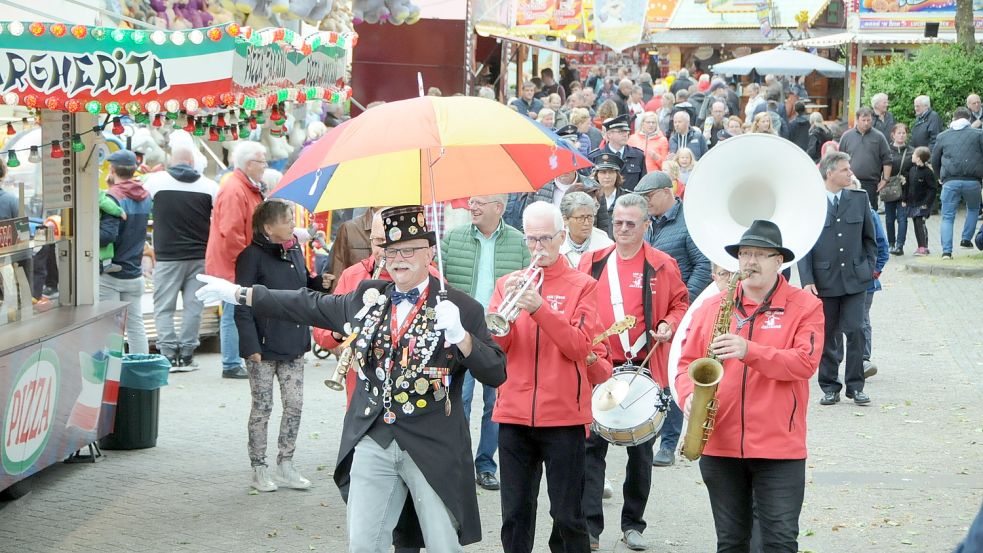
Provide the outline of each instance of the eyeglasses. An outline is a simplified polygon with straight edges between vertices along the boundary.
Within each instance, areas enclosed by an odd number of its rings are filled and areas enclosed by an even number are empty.
[[[474,199],[470,199],[467,204],[469,208],[482,208],[487,205],[491,204],[502,203],[498,201],[492,201],[484,202]]]
[[[527,246],[534,246],[540,244],[545,246],[551,242],[562,230],[551,235],[537,236],[525,236],[524,241]]]
[[[638,226],[644,221],[620,220],[615,220],[611,223],[613,227],[623,227],[629,230],[633,230]]]
[[[768,259],[776,257],[783,255],[779,253],[773,253],[750,251],[740,251],[738,254],[738,258],[742,260],[748,260],[752,259],[756,260],[763,259]]]
[[[426,246],[422,247],[394,248],[384,248],[384,256],[391,259],[395,258],[398,254],[404,259],[411,259],[417,251],[429,249],[431,246]]]
[[[595,220],[595,215],[583,215],[581,216],[574,216],[568,217],[568,220],[581,224],[589,223],[592,224]]]

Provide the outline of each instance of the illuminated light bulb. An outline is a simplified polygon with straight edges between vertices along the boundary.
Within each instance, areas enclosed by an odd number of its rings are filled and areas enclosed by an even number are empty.
[[[84,152],[85,148],[85,145],[82,140],[79,134],[75,134],[72,136],[71,147],[72,151],[76,153]]]
[[[145,107],[147,112],[153,114],[159,113],[161,110],[161,105],[157,100],[152,100],[147,102]]]
[[[232,23],[226,26],[226,31],[230,36],[235,37],[239,36],[241,31],[241,27],[236,23]]]
[[[170,37],[173,44],[177,46],[182,46],[185,42],[185,36],[182,32],[178,31],[172,32]]]
[[[140,114],[144,112],[143,106],[137,101],[131,101],[126,104],[126,108],[129,113],[133,115]]]
[[[19,104],[20,99],[17,93],[13,92],[9,92],[4,94],[3,98],[5,105],[15,105]]]
[[[213,27],[207,31],[207,36],[213,41],[219,41],[222,37],[222,32],[218,27]]]
[[[46,29],[44,24],[39,22],[35,22],[30,24],[29,28],[29,32],[33,35],[37,37],[41,36],[45,33]]]
[[[91,32],[92,38],[98,41],[105,39],[106,34],[106,30],[102,28],[94,28]]]
[[[50,157],[54,159],[60,159],[64,157],[65,153],[60,142],[56,141],[51,144],[51,148]]]
[[[199,109],[199,105],[198,101],[193,98],[187,98],[184,103],[185,110],[189,112],[195,112]]]
[[[72,35],[77,39],[82,39],[86,37],[88,33],[88,29],[83,25],[74,25],[71,30]]]
[[[109,102],[105,105],[105,109],[108,114],[117,115],[121,112],[122,108],[121,103],[114,101]]]
[[[52,25],[50,30],[52,35],[58,38],[60,38],[66,35],[68,31],[68,29],[66,25],[62,23],[57,23]]]
[[[166,110],[170,113],[177,113],[180,109],[180,102],[176,99],[170,99],[164,102],[164,106]]]
[[[39,148],[38,146],[31,146],[29,156],[28,161],[35,164],[41,163],[41,158]]]
[[[124,127],[122,124],[121,118],[117,117],[113,119],[112,133],[115,135],[122,135],[125,131]]]
[[[85,110],[91,114],[96,115],[101,112],[102,107],[99,101],[93,100],[85,103]]]
[[[19,159],[18,159],[14,150],[8,150],[7,167],[10,168],[15,168],[21,166]]]
[[[147,41],[147,35],[146,31],[138,30],[134,30],[131,35],[132,41],[136,44],[141,45]]]
[[[24,27],[22,23],[18,21],[14,21],[8,24],[8,30],[12,36],[18,36],[22,35],[24,31]]]
[[[116,42],[123,42],[127,37],[126,32],[122,29],[116,29],[111,32],[111,38]]]
[[[50,110],[55,111],[59,109],[61,103],[59,99],[55,97],[49,97],[45,99],[45,106]]]
[[[204,35],[199,29],[194,29],[188,33],[188,39],[191,43],[196,44],[201,44],[204,39]]]
[[[84,106],[80,100],[76,99],[71,99],[66,101],[65,106],[68,111],[72,113],[76,113],[82,110]]]
[[[154,44],[159,45],[163,45],[166,41],[166,34],[161,30],[155,30],[150,34],[150,39]]]

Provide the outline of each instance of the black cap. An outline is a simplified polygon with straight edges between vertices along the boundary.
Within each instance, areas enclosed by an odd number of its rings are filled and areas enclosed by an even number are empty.
[[[385,238],[384,247],[400,242],[416,239],[426,239],[432,247],[436,242],[434,232],[428,230],[423,206],[417,205],[407,205],[389,208],[382,211],[380,215],[384,223]]]
[[[607,119],[602,124],[602,125],[606,131],[615,130],[624,130],[628,131],[630,127],[629,122],[629,118],[627,114]]]
[[[579,133],[576,125],[569,124],[559,128],[555,131],[558,136],[565,139],[571,140],[571,139],[575,140],[579,139]]]
[[[623,160],[616,154],[606,152],[600,154],[592,160],[596,171],[608,169],[620,172],[623,166]]]
[[[738,258],[740,247],[745,246],[775,249],[783,255],[783,262],[790,262],[796,257],[792,251],[782,246],[782,236],[779,227],[771,221],[763,220],[755,220],[742,236],[740,241],[736,244],[725,246],[725,250],[733,257]]]

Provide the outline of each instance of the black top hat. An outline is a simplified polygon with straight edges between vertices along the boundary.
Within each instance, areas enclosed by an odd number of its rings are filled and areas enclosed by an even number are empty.
[[[385,247],[400,242],[416,239],[426,239],[430,246],[434,246],[436,241],[434,232],[428,230],[423,206],[417,205],[406,205],[385,209],[380,214],[383,221],[385,234],[385,242],[381,245]]]
[[[599,155],[593,160],[595,171],[605,170],[606,169],[621,172],[623,165],[623,160],[616,154],[606,152]]]
[[[623,130],[628,131],[630,127],[629,122],[629,118],[627,114],[625,114],[605,120],[602,125],[606,131],[615,130]]]
[[[739,248],[745,246],[776,249],[783,257],[783,262],[789,262],[795,259],[795,254],[790,250],[782,246],[782,238],[781,231],[777,225],[770,221],[764,220],[755,220],[742,236],[740,241],[736,244],[725,246],[725,250],[734,258],[738,258]]]
[[[569,124],[559,128],[555,131],[558,136],[565,139],[570,140],[579,140],[579,133],[576,125]]]

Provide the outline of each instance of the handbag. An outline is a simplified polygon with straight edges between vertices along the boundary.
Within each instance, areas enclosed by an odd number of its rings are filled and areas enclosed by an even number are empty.
[[[905,183],[905,177],[900,175],[890,177],[886,185],[878,193],[881,201],[888,202],[894,202],[899,200],[902,195],[902,188]]]

